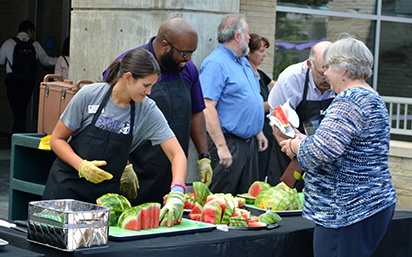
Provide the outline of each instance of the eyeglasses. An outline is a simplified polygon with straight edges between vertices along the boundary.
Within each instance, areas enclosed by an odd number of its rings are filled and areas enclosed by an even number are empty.
[[[317,71],[315,62],[311,60],[312,65],[314,70],[315,70],[316,75],[318,79],[325,80],[326,78],[326,76],[324,76],[324,72],[323,71],[319,72],[321,71]],[[325,69],[325,66],[323,66],[323,69]]]
[[[183,59],[185,59],[189,57],[191,55],[196,51],[196,49],[193,51],[185,53],[181,51],[174,46],[164,37],[163,38],[170,46],[181,54]]]

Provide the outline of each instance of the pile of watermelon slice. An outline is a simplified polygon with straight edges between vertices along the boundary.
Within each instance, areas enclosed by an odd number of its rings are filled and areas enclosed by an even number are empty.
[[[251,215],[250,211],[243,209],[246,202],[246,198],[234,197],[230,194],[212,194],[207,186],[200,182],[193,182],[193,187],[194,193],[187,195],[186,202],[188,202],[187,207],[193,201],[189,199],[193,197],[196,201],[188,216],[191,219],[212,224],[225,224],[230,226],[243,227],[263,227],[281,220],[281,218],[276,214],[277,217],[273,219],[264,219],[259,222],[259,217],[255,217]]]

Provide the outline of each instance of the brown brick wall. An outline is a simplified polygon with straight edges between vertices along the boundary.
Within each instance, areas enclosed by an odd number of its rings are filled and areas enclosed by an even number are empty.
[[[268,56],[266,57],[264,63],[258,68],[266,72],[268,76],[272,78],[273,71],[275,36],[276,8],[277,0],[268,0],[264,1],[258,0],[240,0],[240,13],[246,15],[249,27],[250,33],[255,33],[267,38],[271,45],[267,52]]]

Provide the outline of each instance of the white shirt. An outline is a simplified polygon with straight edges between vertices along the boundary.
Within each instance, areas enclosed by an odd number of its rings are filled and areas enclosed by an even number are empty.
[[[302,100],[304,90],[306,75],[308,68],[306,61],[291,65],[284,70],[279,76],[276,82],[274,87],[271,91],[268,98],[268,102],[271,109],[271,113],[273,116],[273,109],[278,106],[284,104],[290,98],[290,106],[295,110]],[[309,72],[309,82],[307,95],[306,100],[313,101],[319,101],[335,97],[335,93],[330,89],[326,90],[323,94],[320,91],[316,86],[311,72]]]
[[[16,42],[11,38],[4,42],[0,49],[0,64],[2,65],[6,64],[6,72],[11,74],[12,70],[10,64],[12,65],[13,63],[13,58],[14,48],[16,44]],[[57,58],[48,56],[47,54],[38,41],[34,41],[33,45],[35,49],[36,53],[36,58],[39,59],[41,64],[47,66],[54,66],[56,62]],[[28,41],[30,38],[26,32],[20,32],[17,36],[20,40],[24,41]]]

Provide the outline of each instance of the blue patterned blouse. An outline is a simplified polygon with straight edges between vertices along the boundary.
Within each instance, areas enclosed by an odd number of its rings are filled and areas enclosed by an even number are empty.
[[[387,110],[383,101],[378,93],[359,87],[344,90],[338,94],[326,111],[325,116],[315,134],[306,138],[300,142],[297,157],[301,167],[306,170],[305,181],[303,216],[319,225],[330,228],[336,228],[348,226],[371,216],[395,203],[397,199],[396,193],[391,181],[391,175],[389,171],[388,162],[390,135],[390,128]]]

